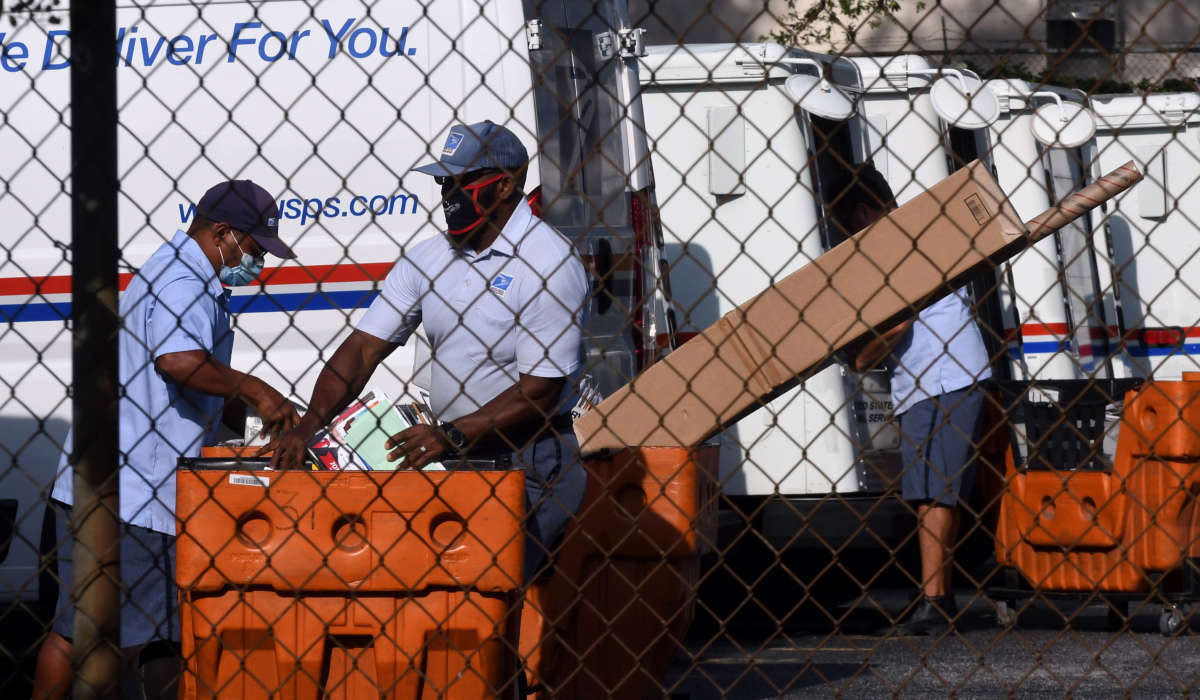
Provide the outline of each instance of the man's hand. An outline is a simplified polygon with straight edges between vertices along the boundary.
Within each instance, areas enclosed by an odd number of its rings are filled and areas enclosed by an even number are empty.
[[[277,437],[257,452],[255,456],[261,456],[270,453],[272,469],[284,469],[303,468],[306,459],[308,443],[311,439],[311,434],[302,427],[296,427]]]
[[[259,435],[274,438],[293,429],[300,421],[299,415],[292,403],[275,389],[264,382],[255,378],[252,382],[252,390],[247,393],[247,398],[255,407],[263,422],[263,428]]]
[[[914,320],[908,319],[887,330],[868,341],[858,353],[855,359],[855,369],[859,372],[865,372],[871,369],[887,357],[904,336],[912,327]]]
[[[271,466],[276,469],[298,468],[306,464],[308,441],[359,394],[375,369],[398,345],[355,330],[338,348],[319,374],[306,415],[298,422],[283,415],[281,434],[259,452],[259,456],[273,451]]]
[[[417,469],[450,453],[451,446],[437,426],[419,425],[407,429],[389,438],[385,445],[391,451],[387,458],[391,463],[403,459],[400,467]]]

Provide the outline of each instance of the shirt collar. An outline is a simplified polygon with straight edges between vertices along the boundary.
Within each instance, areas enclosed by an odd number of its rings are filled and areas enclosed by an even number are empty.
[[[508,257],[515,257],[516,252],[524,238],[532,229],[536,222],[528,202],[522,197],[496,239],[488,249],[476,253],[472,251],[464,250],[460,253],[469,260],[473,261],[483,259],[493,254],[499,254]],[[454,249],[453,243],[448,241],[449,246]]]
[[[534,226],[533,213],[526,199],[522,196],[496,240],[491,247],[494,251],[513,257],[521,243]]]
[[[209,291],[215,296],[223,295],[225,290],[212,268],[212,264],[204,254],[198,243],[183,230],[177,230],[170,243],[176,253],[177,260],[181,262],[200,279],[207,283]]]

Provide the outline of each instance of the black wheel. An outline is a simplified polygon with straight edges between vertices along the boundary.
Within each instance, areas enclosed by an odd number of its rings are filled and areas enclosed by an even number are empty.
[[[1014,600],[994,600],[996,612],[996,620],[998,625],[1005,628],[1015,627],[1018,622],[1018,616],[1017,602]]]
[[[1165,605],[1159,619],[1159,631],[1165,637],[1175,636],[1184,627],[1185,621],[1181,612],[1176,605]]]

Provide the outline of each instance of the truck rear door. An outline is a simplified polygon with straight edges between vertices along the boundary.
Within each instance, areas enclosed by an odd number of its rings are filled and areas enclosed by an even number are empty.
[[[654,305],[659,279],[658,252],[662,240],[653,233],[653,201],[648,154],[637,88],[636,57],[640,49],[639,33],[630,27],[626,4],[610,0],[593,2],[526,0],[528,51],[533,71],[543,217],[574,241],[588,266],[593,280],[585,338],[586,370],[593,384],[604,396],[623,385],[654,358],[662,325]]]

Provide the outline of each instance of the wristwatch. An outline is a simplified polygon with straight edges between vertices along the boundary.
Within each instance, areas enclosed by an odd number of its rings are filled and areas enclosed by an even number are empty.
[[[466,450],[468,441],[464,433],[451,422],[444,422],[439,425],[439,428],[457,452],[462,453]]]

